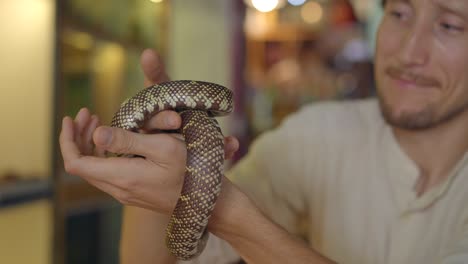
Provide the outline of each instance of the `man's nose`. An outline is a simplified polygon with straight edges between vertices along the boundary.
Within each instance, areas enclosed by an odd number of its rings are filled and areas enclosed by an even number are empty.
[[[398,58],[403,65],[408,67],[415,66],[420,66],[424,65],[428,62],[430,53],[430,46],[431,44],[430,39],[432,32],[429,28],[421,23],[414,23],[411,27],[407,28],[400,46],[400,50],[398,53]]]

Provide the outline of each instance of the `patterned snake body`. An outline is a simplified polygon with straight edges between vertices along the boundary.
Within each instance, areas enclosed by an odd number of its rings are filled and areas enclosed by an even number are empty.
[[[183,81],[173,81],[155,85],[141,91],[133,97],[125,101],[114,116],[111,126],[133,131],[138,131],[150,117],[163,110],[174,110],[180,113],[182,120],[181,133],[184,137],[187,148],[187,155],[186,172],[180,197],[174,210],[167,228],[166,244],[169,249],[178,259],[187,260],[197,256],[203,251],[208,237],[206,226],[220,191],[223,172],[224,154],[224,137],[216,121],[213,117],[230,113],[233,109],[233,92],[222,86],[212,83],[196,81]]]

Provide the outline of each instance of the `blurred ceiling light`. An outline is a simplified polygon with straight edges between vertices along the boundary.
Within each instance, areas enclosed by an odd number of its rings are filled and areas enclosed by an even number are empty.
[[[269,12],[277,8],[278,4],[279,4],[279,0],[251,0],[253,7],[257,9],[258,11],[263,12]]]
[[[305,0],[288,0],[288,4],[289,3],[294,6],[299,6],[305,3],[307,1]]]
[[[322,19],[323,15],[323,10],[322,6],[318,3],[314,1],[311,1],[302,6],[301,11],[301,15],[303,19],[306,23],[314,24],[319,22]]]
[[[254,38],[259,37],[271,30],[275,27],[276,23],[272,21],[272,17],[269,13],[265,13],[259,12],[255,9],[251,9],[249,8],[246,12],[244,26],[245,31],[249,36]]]
[[[159,3],[163,1],[164,0],[149,0],[154,3]]]

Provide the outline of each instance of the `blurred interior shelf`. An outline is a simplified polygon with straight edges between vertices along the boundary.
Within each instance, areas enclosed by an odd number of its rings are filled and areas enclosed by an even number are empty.
[[[46,199],[52,198],[53,194],[53,186],[51,181],[47,180],[21,180],[17,181],[14,181],[10,183],[7,183],[0,185],[0,210],[7,207],[20,205],[26,203],[42,199]]]

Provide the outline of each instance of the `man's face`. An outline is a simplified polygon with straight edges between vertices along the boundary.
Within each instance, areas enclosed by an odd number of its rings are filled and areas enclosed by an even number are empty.
[[[383,19],[377,36],[375,72],[381,108],[385,118],[391,125],[405,129],[423,129],[430,128],[468,112],[468,0],[387,0]]]

